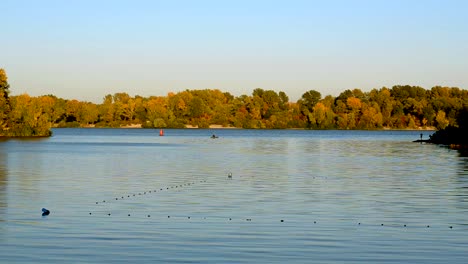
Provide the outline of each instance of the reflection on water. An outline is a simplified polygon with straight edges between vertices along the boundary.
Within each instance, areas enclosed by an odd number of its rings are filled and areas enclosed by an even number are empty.
[[[147,262],[206,263],[308,263],[379,262],[404,263],[464,263],[468,257],[467,248],[468,178],[466,156],[434,145],[410,143],[421,134],[417,131],[299,131],[279,130],[196,130],[167,130],[163,138],[153,130],[59,129],[52,138],[38,141],[11,140],[0,143],[0,262],[11,263],[60,263],[79,262],[122,263],[141,261]],[[42,206],[51,209],[51,214],[45,218],[40,215]],[[220,138],[210,139],[211,134],[216,134]]]

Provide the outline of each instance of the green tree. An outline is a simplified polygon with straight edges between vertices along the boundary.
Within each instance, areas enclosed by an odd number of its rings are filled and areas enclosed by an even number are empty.
[[[391,120],[393,108],[393,98],[391,97],[391,93],[389,89],[385,87],[382,88],[378,90],[374,88],[370,93],[370,102],[375,102],[376,104],[377,105],[374,105],[378,113],[379,111],[382,116],[382,125],[386,127],[391,127],[392,123]],[[379,109],[380,111],[377,110]]]
[[[314,110],[315,105],[320,101],[322,96],[320,92],[313,90],[309,90],[302,95],[301,99],[299,99],[297,103],[298,103],[301,112],[306,118],[308,127],[311,128],[315,126],[316,120],[313,118],[312,113]]]
[[[205,105],[204,101],[199,97],[193,97],[191,101],[189,103],[189,110],[188,110],[190,119],[191,118],[199,118],[203,116],[206,112],[207,108]]]
[[[313,111],[313,107],[320,101],[322,96],[320,92],[313,90],[309,90],[302,95],[301,99],[299,99],[298,103],[301,107],[301,110],[305,112],[303,113],[309,113]]]

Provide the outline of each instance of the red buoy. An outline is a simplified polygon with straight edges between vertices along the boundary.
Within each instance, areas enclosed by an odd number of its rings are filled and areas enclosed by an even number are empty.
[[[159,133],[159,136],[164,136],[164,132],[162,128]]]

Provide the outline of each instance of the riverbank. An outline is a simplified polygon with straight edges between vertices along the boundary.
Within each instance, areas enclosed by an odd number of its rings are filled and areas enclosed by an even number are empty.
[[[406,128],[397,128],[384,127],[380,129],[371,129],[376,131],[381,130],[396,130],[394,131],[404,130],[413,131],[411,130],[430,131],[434,131],[438,130],[434,127],[428,127]],[[208,129],[243,129],[240,127],[236,127],[228,126],[228,127],[221,125],[213,124],[208,127]],[[123,125],[118,128],[128,128],[135,129],[142,128],[142,124],[131,124],[127,125]],[[186,129],[200,129],[198,128],[200,127],[187,124],[186,123],[185,128]],[[95,124],[91,124],[89,125],[84,126],[81,128],[96,128]],[[305,128],[287,128],[285,129],[294,130],[308,130]],[[329,129],[332,130],[341,130],[339,129]],[[157,129],[161,129],[159,128],[154,128]],[[58,127],[53,127],[56,128]],[[206,128],[201,128],[204,129]]]

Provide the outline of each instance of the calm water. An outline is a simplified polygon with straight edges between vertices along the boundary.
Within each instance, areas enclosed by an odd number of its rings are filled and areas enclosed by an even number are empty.
[[[420,131],[306,131],[284,130],[166,130],[165,137],[158,137],[158,130],[124,129],[58,129],[51,138],[30,140],[10,140],[0,142],[0,263],[147,263],[364,263],[468,263],[468,159],[461,153],[437,146],[410,142],[419,138]],[[43,206],[51,211],[50,216],[40,216]],[[220,138],[210,139],[211,133],[216,133]],[[431,132],[423,132],[426,139]],[[231,171],[232,179],[226,177]]]

